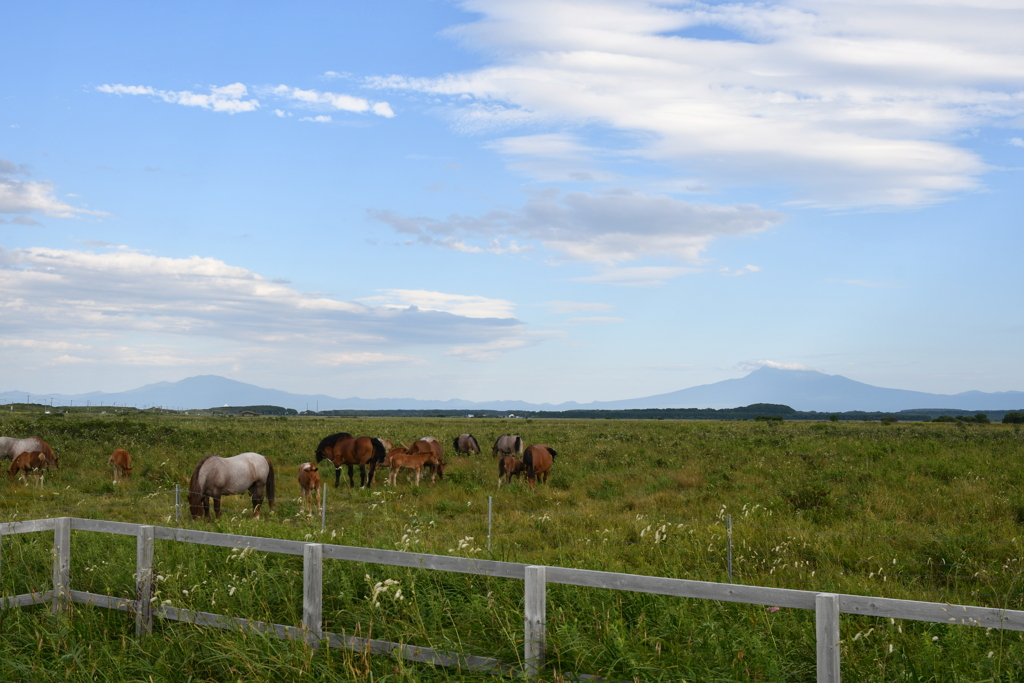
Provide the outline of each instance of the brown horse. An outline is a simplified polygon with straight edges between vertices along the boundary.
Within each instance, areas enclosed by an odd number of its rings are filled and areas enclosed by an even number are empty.
[[[45,453],[41,451],[27,451],[21,453],[14,458],[9,469],[9,477],[13,480],[20,474],[24,481],[26,486],[28,485],[28,476],[33,476],[37,478],[37,486],[42,487],[45,470],[50,468],[51,465]]]
[[[321,480],[318,471],[318,466],[308,462],[300,465],[298,473],[298,482],[300,487],[302,507],[302,510],[305,514],[307,507],[307,503],[310,510],[310,515],[314,512],[320,513],[320,492]]]
[[[541,482],[546,484],[547,478],[553,464],[554,459],[557,454],[555,450],[544,444],[536,444],[525,449],[523,460],[529,484],[533,488],[535,482],[539,477]]]
[[[131,456],[125,449],[115,449],[108,460],[108,464],[113,465],[113,483],[117,483],[118,477],[127,478],[130,474],[132,469],[131,464]]]
[[[499,461],[498,489],[500,489],[503,478],[506,484],[510,484],[513,477],[517,477],[524,472],[525,467],[522,461],[514,455],[505,455]]]
[[[384,446],[380,440],[372,437],[363,437],[353,438],[349,433],[340,433],[324,438],[315,452],[317,464],[326,458],[336,466],[336,480],[335,487],[339,486],[342,466],[347,464],[350,486],[354,487],[353,465],[360,465],[360,487],[371,487],[377,466],[384,461],[386,454]],[[367,477],[366,467],[368,464],[370,469]]]
[[[445,464],[443,460],[443,449],[439,441],[432,437],[425,437],[411,444],[407,449],[409,454],[426,453],[430,453],[434,456],[426,462],[426,466],[430,469],[432,483],[438,478],[443,479]]]
[[[402,468],[411,469],[416,472],[416,486],[420,483],[423,467],[432,464],[441,469],[442,464],[433,449],[421,450],[414,452],[402,452],[402,449],[396,449],[391,452],[391,456],[389,480],[392,485],[397,485],[397,476]],[[419,441],[415,443],[423,443]]]

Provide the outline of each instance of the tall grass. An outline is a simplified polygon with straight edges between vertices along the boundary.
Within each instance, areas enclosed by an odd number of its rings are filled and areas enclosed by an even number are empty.
[[[11,482],[0,486],[0,521],[65,515],[173,525],[173,487],[186,488],[193,464],[206,453],[262,452],[275,462],[280,490],[275,511],[254,522],[241,497],[227,499],[222,521],[208,525],[183,518],[183,525],[237,533],[487,558],[487,496],[495,502],[491,557],[504,560],[719,581],[725,580],[725,515],[732,515],[735,580],[751,584],[1024,609],[1020,526],[1024,521],[1024,437],[1019,428],[998,425],[506,420],[431,419],[205,418],[178,416],[0,416],[0,435],[44,437],[60,455],[61,470],[48,474],[43,492]],[[564,586],[548,586],[549,658],[554,669],[650,680],[814,680],[813,613]],[[156,637],[137,640],[125,614],[84,607],[56,617],[35,606],[0,614],[4,642],[0,673],[4,680],[293,680],[309,675],[325,679],[461,680],[459,673],[343,652],[310,652],[300,645],[158,620]],[[324,619],[328,630],[518,661],[522,648],[522,582],[330,561],[324,571]],[[972,628],[843,616],[843,673],[845,680],[1020,680],[1024,646],[1021,634]],[[171,605],[281,623],[300,623],[301,558],[158,541],[156,551],[158,600]],[[327,529],[300,512],[296,474],[323,435],[342,430],[407,442],[431,434],[447,445],[449,466],[443,483],[384,487],[381,477],[371,491],[329,486]],[[520,433],[528,443],[547,442],[559,451],[549,486],[531,490],[521,482],[497,490],[497,467],[489,455],[462,457],[450,453],[451,437],[468,430],[486,447],[501,433]],[[133,597],[134,539],[74,531],[71,584],[79,590]],[[52,541],[47,533],[4,538],[0,587],[6,595],[49,588]],[[114,486],[105,463],[113,448],[127,448],[134,458],[134,476]]]

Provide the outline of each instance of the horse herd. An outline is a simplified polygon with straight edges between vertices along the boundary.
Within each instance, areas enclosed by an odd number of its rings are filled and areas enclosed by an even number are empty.
[[[303,511],[319,511],[321,482],[318,464],[325,459],[335,466],[335,487],[339,486],[342,468],[347,467],[350,486],[354,487],[354,467],[359,466],[361,487],[371,487],[378,466],[389,469],[387,483],[397,486],[397,476],[403,468],[414,472],[418,487],[426,469],[432,482],[443,478],[445,469],[444,450],[437,439],[430,436],[396,447],[389,440],[340,432],[323,438],[315,450],[316,464],[307,462],[300,465],[298,475]],[[211,519],[210,504],[212,499],[214,515],[219,519],[222,496],[249,492],[255,519],[265,498],[272,511],[275,498],[274,466],[268,458],[253,451],[226,458],[214,455],[205,456],[197,464],[191,476],[188,495],[192,518]],[[557,452],[545,444],[536,444],[524,448],[520,435],[501,435],[494,443],[491,454],[498,459],[498,486],[524,474],[531,488],[537,480],[546,483]],[[8,475],[13,481],[19,474],[28,486],[28,476],[34,476],[41,488],[45,471],[59,466],[54,450],[39,437],[20,439],[0,436],[0,457],[12,460]],[[129,476],[132,470],[130,453],[123,449],[115,449],[108,460],[113,472],[113,481]],[[457,454],[480,454],[481,450],[475,437],[468,433],[453,438],[453,448]]]

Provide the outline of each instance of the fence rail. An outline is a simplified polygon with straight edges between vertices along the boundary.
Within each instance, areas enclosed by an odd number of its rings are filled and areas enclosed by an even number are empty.
[[[56,612],[73,602],[134,613],[139,636],[151,633],[155,617],[220,628],[254,630],[281,638],[302,641],[313,647],[336,647],[371,653],[393,653],[405,659],[468,670],[510,674],[524,672],[534,676],[544,668],[547,583],[810,610],[816,613],[818,682],[839,682],[839,614],[847,614],[1024,631],[1024,611],[689,580],[426,554],[201,531],[118,522],[63,517],[0,524],[0,536],[53,530],[54,534],[53,588],[49,591],[4,597],[1,608],[49,603]],[[517,579],[525,581],[523,670],[495,659],[441,651],[405,644],[359,638],[322,631],[322,560],[329,559]],[[153,607],[154,539],[303,556],[303,623],[295,627],[164,606]],[[127,535],[137,537],[136,598],[132,600],[70,589],[70,530]],[[589,675],[579,674],[577,680],[594,679]]]

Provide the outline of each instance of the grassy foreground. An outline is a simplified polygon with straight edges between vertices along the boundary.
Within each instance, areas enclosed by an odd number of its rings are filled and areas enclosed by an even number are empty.
[[[44,437],[59,453],[61,470],[47,475],[43,490],[0,482],[0,521],[69,515],[175,526],[173,486],[184,486],[200,456],[256,450],[272,458],[278,474],[278,500],[274,513],[254,522],[240,497],[227,499],[223,520],[211,526],[182,518],[182,525],[229,532],[716,581],[725,581],[725,515],[732,515],[735,581],[743,583],[1024,609],[1022,526],[1024,522],[1024,435],[1018,426],[933,424],[696,422],[581,420],[226,418],[130,415],[40,415],[0,414],[0,435]],[[549,658],[553,669],[641,680],[815,680],[813,613],[560,586],[548,586]],[[37,607],[0,612],[0,679],[93,681],[362,680],[464,680],[457,672],[337,651],[312,652],[297,644],[159,621],[154,637],[136,641],[133,624],[124,613],[84,607],[57,617]],[[517,661],[522,649],[522,582],[329,561],[323,574],[326,629]],[[496,465],[490,456],[448,456],[449,470],[442,483],[355,490],[329,487],[327,528],[299,513],[296,471],[323,435],[342,430],[405,441],[432,434],[448,446],[456,434],[472,431],[486,450],[498,434],[512,432],[559,451],[549,486],[530,491],[522,482],[496,491]],[[1024,680],[1024,639],[1020,633],[843,616],[843,678],[848,681]],[[157,541],[158,600],[177,606],[294,625],[301,621],[301,559]],[[73,531],[72,587],[129,598],[133,593],[134,539]],[[5,595],[49,588],[52,559],[49,533],[4,538],[0,589]],[[105,461],[114,447],[131,451],[136,469],[128,481],[112,485]],[[491,554],[487,552],[487,496],[495,503]]]

